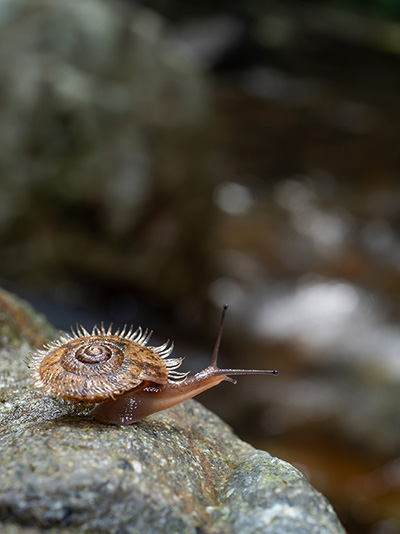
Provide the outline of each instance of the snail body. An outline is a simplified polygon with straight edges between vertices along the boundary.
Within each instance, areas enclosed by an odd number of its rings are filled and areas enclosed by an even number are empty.
[[[54,394],[71,401],[87,403],[101,403],[92,410],[93,419],[104,423],[120,425],[128,425],[136,422],[151,414],[164,410],[193,397],[225,380],[235,382],[230,375],[261,374],[278,374],[275,370],[222,369],[217,366],[217,360],[222,331],[222,326],[227,306],[224,306],[220,329],[210,363],[205,369],[194,375],[177,371],[182,362],[182,358],[169,358],[174,346],[168,342],[158,347],[146,346],[152,333],[139,329],[112,333],[111,327],[107,330],[95,326],[91,333],[81,327],[69,334],[62,334],[60,340],[49,343],[31,356],[28,366],[32,369],[36,383],[46,394]]]

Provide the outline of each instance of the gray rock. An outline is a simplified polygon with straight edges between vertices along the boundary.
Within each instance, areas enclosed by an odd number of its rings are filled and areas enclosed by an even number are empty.
[[[7,534],[35,534],[44,530],[50,533],[105,533],[119,534],[150,533],[272,533],[306,533],[331,534],[344,532],[331,506],[293,466],[239,440],[225,423],[195,401],[189,401],[128,427],[105,426],[90,420],[90,408],[43,396],[32,388],[26,375],[24,360],[31,346],[22,332],[0,348],[1,389],[0,398],[0,517],[1,531]],[[29,308],[8,294],[0,292],[0,315],[3,324],[14,320],[16,312],[21,325],[35,325],[38,336],[51,332],[51,328]]]
[[[10,280],[41,281],[50,287],[61,271],[72,278],[81,270],[93,279],[120,280],[169,299],[173,296],[202,295],[201,287],[209,279],[208,266],[211,262],[206,244],[210,236],[215,209],[212,199],[214,184],[222,170],[216,164],[220,157],[209,126],[214,123],[210,87],[200,65],[185,46],[174,38],[161,16],[140,6],[102,0],[71,0],[64,2],[49,0],[1,0],[0,5],[0,76],[2,83],[0,98],[0,245],[2,249],[0,276]]]

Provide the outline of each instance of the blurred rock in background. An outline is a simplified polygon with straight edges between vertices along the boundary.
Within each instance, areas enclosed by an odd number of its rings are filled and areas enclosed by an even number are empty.
[[[73,280],[87,278],[90,284],[129,288],[138,287],[170,302],[180,299],[201,307],[212,267],[207,249],[215,211],[210,199],[219,159],[212,143],[210,91],[194,57],[172,35],[159,15],[140,7],[129,9],[118,3],[92,0],[66,2],[11,0],[0,3],[0,76],[3,81],[0,99],[0,244],[2,252],[0,276],[20,284],[48,286],[75,284]]]

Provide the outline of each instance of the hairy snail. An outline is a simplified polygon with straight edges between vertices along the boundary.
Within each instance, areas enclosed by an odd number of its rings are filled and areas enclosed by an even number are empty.
[[[109,329],[94,327],[91,333],[81,327],[71,334],[63,333],[58,341],[48,343],[44,348],[31,355],[28,365],[33,371],[37,386],[43,389],[45,393],[50,393],[75,402],[92,403],[100,403],[92,412],[94,419],[100,422],[119,425],[128,425],[136,422],[151,414],[171,407],[183,401],[191,398],[225,380],[235,383],[230,375],[263,374],[277,374],[277,370],[220,369],[217,364],[218,352],[221,339],[223,323],[227,307],[225,304],[216,342],[209,365],[197,374],[189,376],[176,370],[181,364],[183,358],[169,358],[174,346],[168,342],[158,347],[147,346],[151,333],[140,328],[135,331],[123,329],[114,333]]]

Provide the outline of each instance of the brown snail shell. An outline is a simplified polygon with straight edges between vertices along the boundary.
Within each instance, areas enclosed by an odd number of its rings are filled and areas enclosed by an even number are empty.
[[[135,331],[131,328],[126,333],[126,327],[120,332],[113,333],[110,326],[107,331],[102,324],[100,328],[94,327],[91,334],[80,325],[72,334],[62,333],[59,340],[48,344],[31,355],[27,365],[32,369],[36,384],[46,393],[51,393],[71,401],[87,403],[101,402],[107,399],[112,399],[137,387],[144,381],[150,381],[159,384],[164,384],[172,380],[178,382],[186,378],[187,374],[175,371],[181,364],[183,358],[169,359],[174,344],[167,342],[157,347],[146,346],[152,332],[139,328]]]

